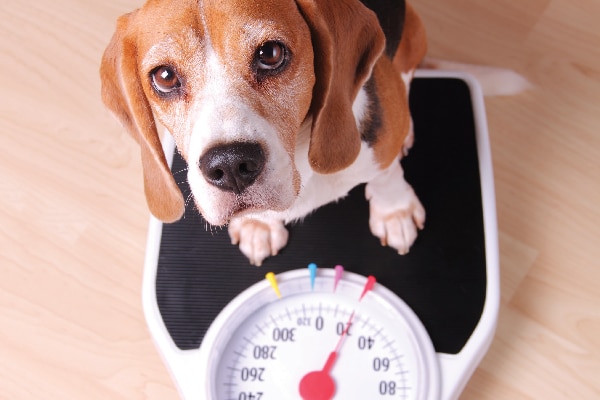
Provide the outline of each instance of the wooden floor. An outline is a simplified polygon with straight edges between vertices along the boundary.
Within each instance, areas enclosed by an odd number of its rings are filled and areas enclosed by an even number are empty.
[[[98,70],[101,54],[112,33],[118,16],[140,5],[140,0],[25,0],[0,3],[0,285],[0,399],[177,399],[177,392],[150,339],[141,309],[141,280],[148,216],[143,194],[139,150],[100,103]],[[512,68],[527,77],[536,88],[519,96],[486,98],[495,174],[500,237],[502,304],[496,340],[463,394],[464,399],[600,399],[600,61],[600,3],[594,0],[445,0],[415,0],[415,8],[421,13],[428,29],[432,57]]]

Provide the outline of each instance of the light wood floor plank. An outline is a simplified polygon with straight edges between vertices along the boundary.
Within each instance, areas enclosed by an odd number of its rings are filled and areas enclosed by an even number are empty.
[[[67,0],[29,0],[0,3],[0,273],[0,399],[177,399],[177,392],[149,337],[141,308],[141,280],[148,216],[143,193],[139,149],[101,104],[98,70],[101,55],[112,34],[118,16],[139,6],[142,0],[121,0],[102,2]],[[464,392],[463,399],[600,399],[600,106],[600,3],[593,0],[534,0],[518,2],[510,0],[417,0],[412,3],[425,20],[430,42],[430,55],[450,60],[510,68],[525,76],[535,88],[518,96],[486,98],[497,196],[502,278],[502,304],[496,340]]]

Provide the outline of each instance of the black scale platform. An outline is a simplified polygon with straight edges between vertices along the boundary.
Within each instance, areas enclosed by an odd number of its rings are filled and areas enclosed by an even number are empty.
[[[415,311],[427,329],[437,352],[453,354],[460,352],[480,319],[486,295],[486,266],[481,193],[475,127],[469,88],[463,80],[451,78],[416,78],[412,84],[410,101],[415,127],[415,144],[408,157],[402,161],[407,181],[412,184],[427,212],[427,223],[407,256],[400,256],[391,249],[380,245],[379,240],[371,235],[368,225],[368,204],[364,198],[364,185],[357,187],[344,200],[323,207],[300,223],[289,227],[290,233],[289,244],[275,257],[267,259],[261,268],[251,266],[236,246],[231,245],[226,228],[208,227],[190,202],[183,219],[174,224],[164,225],[157,270],[156,292],[159,309],[168,331],[176,345],[182,350],[198,348],[207,329],[220,311],[232,298],[251,285],[263,279],[267,271],[278,273],[292,269],[305,268],[310,261],[329,268],[341,263],[347,270],[366,275],[375,275],[378,281],[396,293]],[[189,192],[185,177],[186,165],[176,153],[172,168],[186,199]]]

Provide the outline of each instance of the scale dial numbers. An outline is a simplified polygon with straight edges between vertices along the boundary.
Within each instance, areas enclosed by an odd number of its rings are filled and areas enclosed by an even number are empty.
[[[321,367],[347,327],[347,322],[354,310],[339,305],[332,296],[321,296],[318,303],[305,299],[290,298],[282,301],[287,303],[283,311],[279,311],[280,303],[272,313],[267,309],[254,326],[243,326],[241,330],[246,333],[235,335],[225,353],[230,358],[222,361],[217,380],[220,390],[220,398],[243,400],[265,400],[276,385],[279,394],[293,392],[291,398],[298,398],[297,389],[302,377],[312,369]],[[358,371],[357,364],[361,366],[359,379],[362,390],[371,392],[374,398],[381,396],[385,398],[408,398],[415,386],[411,372],[404,367],[403,361],[406,357],[400,343],[370,318],[355,314],[332,372],[333,379],[337,382],[346,381],[345,377],[352,376]],[[352,386],[339,384],[336,393],[337,398],[351,398],[353,391]]]
[[[266,286],[245,298],[224,318],[218,318],[205,339],[202,345],[208,363],[207,384],[207,397],[222,400],[270,400],[301,399],[306,400],[345,399],[434,399],[437,391],[430,387],[438,378],[434,351],[428,338],[420,337],[424,332],[419,324],[415,329],[412,311],[407,318],[408,307],[379,284],[368,293],[361,295],[366,278],[357,275],[346,273],[333,292],[333,276],[329,270],[320,270],[313,287],[303,272],[291,271],[278,277],[282,298],[278,299]]]

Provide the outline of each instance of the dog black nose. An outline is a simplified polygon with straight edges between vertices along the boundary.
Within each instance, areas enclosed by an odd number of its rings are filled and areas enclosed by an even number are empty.
[[[247,187],[251,185],[260,174],[265,164],[265,155],[261,145],[254,143],[239,142],[228,144],[218,145],[209,149],[200,157],[199,164],[200,169],[206,180],[213,185],[225,191],[231,191],[237,194],[242,193]]]

